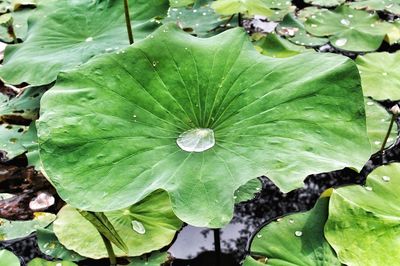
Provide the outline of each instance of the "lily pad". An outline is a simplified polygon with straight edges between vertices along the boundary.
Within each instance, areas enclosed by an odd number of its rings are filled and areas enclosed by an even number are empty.
[[[0,259],[1,265],[8,266],[20,266],[20,262],[17,256],[12,253],[12,252],[5,249],[1,249],[3,250],[0,250]]]
[[[292,14],[287,14],[284,18],[282,22],[278,24],[276,30],[278,34],[287,38],[291,42],[297,45],[309,46],[311,47],[322,46],[330,41],[326,38],[316,37],[311,35],[307,33],[303,24]]]
[[[13,239],[18,238],[25,237],[36,231],[37,229],[46,227],[48,225],[53,222],[56,216],[50,213],[35,213],[35,217],[33,220],[23,221],[11,221],[4,219],[0,219],[0,239],[1,241]]]
[[[359,69],[362,83],[362,88],[365,96],[369,96],[377,100],[384,100],[388,99],[395,100],[400,100],[400,52],[392,53],[383,52],[379,53],[372,53],[357,57],[356,62]]]
[[[256,48],[264,55],[274,57],[281,58],[290,57],[307,51],[306,47],[296,45],[274,33],[271,33],[254,43]]]
[[[283,265],[309,266],[328,266],[341,265],[334,251],[324,237],[324,226],[328,216],[328,211],[329,197],[321,197],[318,201],[313,209],[307,212],[294,214],[283,217],[262,227],[255,235],[251,242],[250,251],[250,255],[254,258],[248,257],[244,263],[243,266],[262,265],[280,266]]]
[[[303,186],[302,180],[309,174],[329,171],[347,166],[361,168],[370,156],[370,147],[366,133],[363,101],[358,72],[353,62],[341,56],[314,53],[282,59],[261,56],[254,48],[242,28],[232,29],[208,39],[195,38],[172,25],[165,25],[154,33],[154,37],[138,43],[118,54],[110,54],[98,57],[76,70],[60,75],[56,85],[43,96],[41,103],[41,116],[37,123],[41,158],[45,173],[55,185],[62,198],[77,208],[96,211],[114,210],[139,201],[154,190],[163,189],[169,192],[174,211],[181,220],[196,226],[219,227],[229,222],[233,214],[234,192],[248,181],[265,174],[285,192]]]
[[[22,145],[22,139],[25,133],[29,129],[25,126],[13,125],[4,123],[0,125],[0,161],[7,161],[12,159],[24,153],[26,150]]]
[[[329,209],[329,216],[325,228],[325,236],[329,243],[335,250],[341,262],[347,265],[393,265],[393,262],[400,262],[400,242],[398,241],[400,233],[400,228],[399,224],[400,218],[400,200],[398,194],[400,187],[400,163],[396,163],[379,167],[368,176],[365,187],[356,185],[335,189],[331,197]]]
[[[28,266],[77,266],[77,264],[73,263],[74,262],[64,261],[48,261],[40,258],[36,258],[34,259],[28,263]]]
[[[41,228],[36,231],[38,245],[42,253],[43,253],[54,258],[71,261],[79,261],[85,259],[85,258],[81,256],[77,253],[64,247],[58,240],[52,229],[53,228]]]
[[[358,1],[347,3],[353,8],[358,9],[362,9],[372,11],[384,11],[389,12],[396,15],[400,15],[400,2],[397,0],[358,0]]]
[[[392,115],[388,113],[385,109],[376,102],[370,99],[365,99],[366,118],[368,135],[369,136],[370,142],[374,152],[379,151],[382,145],[384,139],[388,130]],[[397,131],[396,126],[393,126],[389,137],[387,141],[386,147],[387,147],[393,144],[397,137]]]
[[[32,120],[36,120],[38,117],[40,102],[41,97],[45,91],[50,87],[48,86],[44,86],[34,87],[30,86],[25,88],[21,94],[17,96],[10,99],[6,99],[6,100],[0,103],[0,120],[10,118],[16,117],[20,117],[24,119]]]
[[[18,84],[25,82],[34,85],[40,85],[47,84],[55,80],[59,72],[73,68],[87,61],[95,55],[120,49],[129,45],[126,28],[122,1],[98,1],[86,0],[66,1],[48,0],[45,5],[39,5],[36,12],[30,17],[30,27],[26,41],[21,44],[7,46],[5,53],[4,65],[0,70],[0,77],[8,84]],[[135,40],[141,40],[159,26],[160,22],[151,19],[165,14],[168,7],[168,0],[145,0],[130,0],[129,4],[133,6],[131,15]]]
[[[168,15],[164,20],[163,18],[163,23],[167,23],[172,22],[176,23],[184,30],[196,36],[203,37],[211,36],[216,34],[226,29],[231,26],[237,26],[237,19],[234,20],[229,18],[221,18],[210,6],[212,1],[196,0],[193,6],[187,7],[175,8],[171,7],[168,11]]]
[[[104,213],[108,218],[129,249],[128,256],[138,256],[151,251],[159,249],[171,243],[177,230],[182,226],[182,222],[173,214],[167,193],[163,191],[157,191],[138,203],[126,209]],[[62,208],[58,214],[57,220],[53,223],[53,229],[61,244],[83,256],[95,259],[109,257],[101,237],[94,226],[82,216],[73,208],[67,205]],[[126,254],[115,246],[113,247],[117,256],[126,256]]]
[[[344,0],[306,0],[303,2],[310,4],[323,7],[334,7],[340,5],[346,1]]]
[[[240,13],[247,17],[252,17],[256,15],[264,16],[273,21],[277,20],[281,20],[288,12],[294,11],[295,7],[291,5],[291,1],[285,0],[217,0],[212,3],[211,7],[218,13],[222,15],[231,15]]]
[[[307,19],[305,23],[306,30],[313,35],[323,37],[329,37],[330,43],[335,47],[341,50],[363,52],[374,51],[379,48],[388,32],[390,25],[386,22],[380,20],[378,15],[359,10],[355,10],[347,6],[340,6],[332,11],[326,9]]]

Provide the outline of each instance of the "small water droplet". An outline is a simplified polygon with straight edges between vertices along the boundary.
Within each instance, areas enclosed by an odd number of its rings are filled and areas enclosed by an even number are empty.
[[[233,196],[233,199],[237,199],[237,196]]]
[[[353,18],[353,15],[351,14],[348,15],[349,18]]]
[[[347,43],[347,39],[343,38],[339,39],[338,38],[335,42],[335,45],[338,46],[343,46]]]
[[[140,234],[145,234],[146,231],[145,228],[142,223],[136,220],[134,220],[131,222],[132,228],[133,230]]]
[[[302,231],[295,231],[295,236],[300,237],[303,235]]]
[[[388,75],[387,72],[383,72],[382,74],[383,76],[387,76]]]
[[[315,24],[311,24],[311,27],[316,28],[318,26]]]
[[[57,263],[56,266],[62,266],[62,263]]]
[[[189,152],[202,152],[207,150],[213,147],[215,143],[214,133],[212,129],[204,128],[197,128],[195,129],[191,129],[184,132],[177,138],[177,145],[183,150]]]
[[[202,15],[205,16],[208,14],[205,12],[203,12]]]
[[[263,236],[261,234],[257,234],[257,238],[261,238]]]
[[[368,104],[367,105],[371,106],[374,105],[374,102],[370,101],[366,103]]]
[[[370,24],[371,27],[375,27],[375,24]]]
[[[89,42],[93,41],[93,37],[89,37],[84,41]]]
[[[350,25],[350,21],[347,19],[342,19],[341,18],[340,23],[347,26]]]
[[[275,221],[279,222],[282,221],[282,218],[279,218]]]
[[[370,191],[374,190],[371,188],[373,187],[367,186],[363,187],[366,189],[364,190]]]
[[[195,9],[194,8],[193,13],[196,13],[198,11]]]
[[[389,182],[391,178],[388,176],[382,176],[382,180],[385,182]]]
[[[293,224],[294,222],[294,220],[293,219],[289,219],[289,223]]]
[[[382,143],[379,141],[374,141],[375,146],[376,145],[380,145]]]

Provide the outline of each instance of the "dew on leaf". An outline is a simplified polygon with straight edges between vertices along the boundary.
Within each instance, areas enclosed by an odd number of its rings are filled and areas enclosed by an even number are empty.
[[[145,234],[146,231],[144,225],[140,222],[136,220],[131,221],[132,229],[136,232],[140,234]]]
[[[388,176],[382,176],[382,180],[385,182],[389,182],[391,178]]]
[[[84,41],[89,42],[93,41],[93,37],[89,37]]]
[[[177,144],[183,151],[192,152],[202,152],[207,150],[213,147],[215,143],[214,133],[212,129],[204,128],[198,128],[194,129],[191,129],[184,132],[177,138]]]
[[[336,40],[335,43],[336,46],[343,46],[347,43],[347,39],[343,38]]]
[[[302,231],[295,231],[295,236],[300,237],[303,235]]]

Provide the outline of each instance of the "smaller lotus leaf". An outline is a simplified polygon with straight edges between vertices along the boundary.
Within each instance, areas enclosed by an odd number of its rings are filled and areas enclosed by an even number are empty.
[[[3,250],[0,250],[0,265],[7,266],[19,266],[21,265],[19,260],[17,256],[12,253],[12,252],[5,249],[1,249]]]
[[[335,250],[341,262],[349,266],[368,265],[394,265],[400,261],[400,243],[399,239],[400,231],[400,200],[399,196],[400,186],[400,163],[393,163],[393,164],[377,167],[367,178],[366,185],[362,186],[356,185],[335,189],[331,197],[329,208],[329,216],[325,228],[325,236],[329,243]]]
[[[303,23],[305,22],[308,17],[315,16],[315,14],[321,12],[321,8],[313,6],[312,6],[301,9],[297,12],[297,16],[298,20],[299,20]]]
[[[176,231],[182,226],[182,222],[173,213],[169,200],[168,194],[163,191],[158,191],[153,193],[140,202],[128,208],[119,211],[107,212],[105,214],[129,249],[128,256],[138,256],[158,249],[170,244],[175,235]],[[83,256],[96,259],[100,258],[109,257],[101,237],[94,226],[88,221],[75,209],[66,204],[60,211],[56,220],[53,225],[53,230],[61,244]],[[125,252],[114,246],[114,249],[117,256],[126,256]]]
[[[363,52],[374,51],[379,48],[389,30],[390,25],[386,22],[380,20],[377,14],[372,14],[365,11],[355,10],[347,6],[340,6],[332,11],[325,9],[306,20],[305,27],[308,32],[316,36],[329,37],[330,43],[335,47],[342,50]]]
[[[169,0],[170,4],[170,7],[182,7],[187,6],[192,4],[197,0]]]
[[[37,11],[29,19],[29,32],[25,42],[17,45],[8,45],[5,52],[4,64],[0,71],[0,76],[6,83],[17,84],[24,82],[34,85],[41,85],[50,83],[56,79],[57,74],[61,71],[73,68],[100,53],[110,52],[129,45],[127,34],[122,1],[113,0],[107,1],[77,0],[73,1],[66,1],[49,0],[37,7]],[[130,0],[129,4],[133,6],[131,15],[135,40],[141,40],[159,26],[160,22],[151,18],[164,15],[168,6],[168,0]]]
[[[13,239],[18,238],[25,237],[34,232],[38,229],[45,227],[55,220],[56,216],[50,213],[43,213],[37,212],[39,213],[35,213],[35,216],[33,220],[25,221],[11,221],[4,219],[0,219],[0,239],[1,241]]]
[[[326,7],[332,7],[337,6],[345,2],[345,0],[306,0],[303,2],[317,6]]]
[[[370,99],[365,99],[366,120],[367,126],[367,130],[369,139],[374,153],[380,150],[383,141],[387,133],[391,119],[392,115],[391,115],[381,106],[376,102]],[[397,137],[397,130],[395,126],[393,126],[389,137],[387,141],[386,147],[392,145],[394,141]]]
[[[308,51],[305,47],[293,44],[293,43],[285,39],[274,33],[271,33],[254,43],[257,50],[258,50],[264,55],[272,57],[281,58],[290,57]]]
[[[292,14],[287,14],[284,18],[282,22],[277,26],[276,30],[278,34],[287,38],[291,42],[297,45],[310,46],[310,47],[321,46],[325,44],[329,41],[327,38],[316,37],[311,35],[307,33],[303,24]]]
[[[400,100],[400,52],[392,53],[383,52],[379,53],[370,53],[363,56],[357,56],[356,63],[359,69],[362,83],[362,88],[365,96],[369,96],[377,100],[384,100],[388,99],[393,100]]]
[[[5,122],[0,125],[0,161],[7,161],[12,159],[19,155],[23,154],[26,150],[22,144],[22,139],[29,127],[23,126],[6,124]]]
[[[37,239],[38,246],[42,253],[54,258],[71,261],[79,261],[85,259],[85,258],[81,256],[77,253],[73,251],[66,248],[59,242],[56,236],[53,231],[51,225],[50,228],[41,228],[36,231]]]
[[[400,15],[400,2],[397,0],[357,0],[354,2],[347,3],[353,8],[358,9],[362,9],[370,11],[385,11],[396,15]]]
[[[181,8],[171,7],[168,11],[168,16],[163,19],[163,23],[174,22],[178,24],[184,31],[188,32],[193,35],[201,37],[205,37],[214,35],[218,33],[232,25],[237,25],[237,21],[229,18],[221,18],[210,6],[210,1],[196,0],[193,6],[189,7],[179,7]]]
[[[324,237],[324,226],[328,216],[328,209],[329,197],[322,196],[318,201],[313,209],[307,212],[294,214],[283,217],[262,227],[254,236],[251,242],[250,250],[250,254],[253,258],[248,257],[243,266],[269,265],[274,266],[292,265],[301,266],[328,266],[341,265],[334,252]]]
[[[69,261],[49,261],[39,258],[35,258],[26,265],[29,266],[76,266],[78,265],[74,263]]]
[[[35,9],[28,8],[25,8],[21,9],[16,10],[18,11],[13,11],[7,14],[11,16],[12,18],[12,26],[14,33],[17,38],[17,39],[24,40],[26,39],[28,28],[28,18],[34,13]],[[3,26],[1,27],[0,28],[0,40],[7,43],[11,43],[14,41],[13,37],[9,32],[8,27]]]
[[[37,87],[29,86],[24,89],[22,93],[15,97],[9,99],[5,101],[0,102],[0,119],[6,120],[10,118],[16,117],[20,117],[24,119],[33,120],[37,119],[39,110],[40,102],[41,97],[45,91],[50,87],[46,86],[41,86]]]

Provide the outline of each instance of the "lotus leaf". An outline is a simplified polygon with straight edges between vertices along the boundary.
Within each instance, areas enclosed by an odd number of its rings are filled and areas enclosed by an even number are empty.
[[[23,154],[26,150],[22,144],[22,139],[28,129],[26,126],[20,126],[7,124],[3,123],[4,124],[0,124],[0,161],[7,161],[12,159],[19,155]]]
[[[4,65],[0,70],[0,76],[6,83],[17,84],[24,82],[34,85],[48,84],[56,79],[57,74],[61,71],[73,68],[87,61],[94,56],[100,53],[110,52],[129,45],[126,29],[123,6],[122,2],[117,0],[103,1],[82,0],[68,1],[49,0],[45,5],[38,6],[37,11],[30,18],[30,27],[26,41],[21,44],[7,46],[5,53]],[[135,40],[141,40],[159,26],[159,22],[151,18],[163,15],[168,6],[168,0],[130,0],[129,4],[133,6],[131,15]]]
[[[400,254],[398,251],[400,247],[399,237],[400,233],[400,201],[399,197],[400,183],[400,163],[391,164],[379,167],[372,172],[367,178],[366,185],[362,186],[356,185],[335,189],[331,197],[329,208],[329,216],[325,228],[325,236],[329,243],[335,250],[341,262],[349,266],[362,265],[394,265],[393,263],[400,261]]]
[[[329,41],[327,38],[323,38],[312,36],[306,32],[304,25],[292,14],[287,14],[284,18],[282,22],[277,26],[276,30],[278,34],[285,37],[294,44],[313,47],[317,46],[321,46],[325,44]]]
[[[391,25],[379,19],[378,15],[359,10],[355,10],[347,6],[340,6],[332,11],[326,9],[308,18],[305,23],[306,30],[314,36],[329,37],[330,43],[335,47],[342,50],[363,52],[374,51],[379,48],[390,29]]]
[[[337,6],[345,2],[345,0],[306,0],[303,2],[310,4],[323,7],[332,7]]]
[[[13,27],[14,33],[17,38],[18,39],[25,40],[27,34],[28,26],[28,18],[34,13],[32,12],[37,10],[29,8],[25,8],[23,9],[18,10],[8,13],[7,14],[11,16],[12,20],[11,22]],[[7,27],[3,26],[1,27],[0,28],[0,40],[4,42],[10,43],[14,41],[13,36],[9,34]]]
[[[341,265],[334,252],[324,237],[324,226],[328,216],[328,209],[329,197],[321,197],[318,201],[313,209],[307,212],[294,214],[283,217],[262,227],[255,235],[251,242],[250,253],[251,257],[247,257],[244,266],[262,265],[281,266],[285,265],[308,266],[328,266]],[[252,257],[261,258],[256,262]]]
[[[392,53],[383,52],[379,53],[372,53],[357,57],[356,62],[359,69],[362,83],[362,88],[365,96],[369,96],[377,100],[383,100],[387,99],[396,100],[400,100],[400,52]]]
[[[178,220],[172,211],[167,192],[161,191],[157,191],[152,194],[140,202],[126,209],[110,212],[106,212],[105,214],[129,249],[128,256],[138,256],[163,247],[169,244],[173,239],[177,230],[182,226],[182,222]],[[82,216],[73,208],[67,205],[62,208],[58,214],[57,220],[53,223],[53,229],[61,244],[83,256],[97,259],[98,258],[109,257],[101,237],[94,226]],[[124,252],[114,246],[115,253],[119,256],[127,256]]]
[[[274,33],[271,33],[254,43],[256,47],[262,54],[273,57],[282,58],[293,56],[301,53],[307,51],[303,46],[296,45]]]
[[[381,106],[376,102],[369,99],[365,99],[365,103],[367,130],[371,145],[373,148],[373,152],[379,151],[382,145],[382,143],[387,133],[391,119],[392,115],[391,115]],[[394,141],[397,137],[397,129],[393,126],[389,137],[387,141],[386,147],[392,145]]]
[[[39,228],[43,228],[53,222],[56,216],[50,213],[35,213],[35,217],[33,220],[23,221],[11,221],[4,219],[0,219],[0,241],[24,237],[25,237],[34,232]]]
[[[74,262],[64,261],[48,261],[40,258],[36,258],[34,259],[28,263],[28,266],[77,266],[77,264],[73,263]]]
[[[358,9],[362,9],[376,11],[386,11],[392,13],[396,15],[400,15],[400,2],[397,0],[359,0],[354,2],[350,2],[349,5],[353,8]]]
[[[1,265],[8,266],[20,266],[20,262],[17,256],[15,256],[12,252],[5,249],[1,250],[0,251],[0,259]]]
[[[137,43],[120,53],[100,56],[76,70],[61,74],[54,88],[45,93],[41,102],[41,116],[37,123],[41,158],[45,173],[55,185],[62,198],[73,206],[84,210],[105,211],[119,209],[139,201],[156,189],[163,189],[169,192],[174,211],[181,220],[196,226],[219,227],[229,222],[233,214],[234,192],[248,181],[265,174],[285,192],[302,186],[302,180],[309,174],[329,171],[347,166],[361,168],[370,156],[370,147],[366,133],[364,108],[358,72],[353,62],[341,56],[315,53],[283,59],[277,59],[258,55],[242,28],[232,29],[208,39],[195,38],[172,25],[165,25],[144,41]]]
[[[170,7],[180,7],[187,6],[192,4],[197,0],[169,0],[170,4]]]

